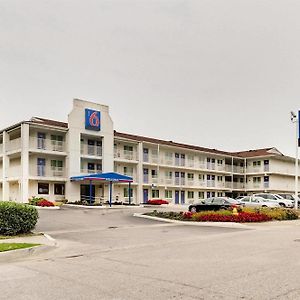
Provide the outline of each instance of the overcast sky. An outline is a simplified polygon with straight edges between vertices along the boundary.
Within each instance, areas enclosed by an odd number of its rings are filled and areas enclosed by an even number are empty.
[[[0,128],[34,116],[38,116],[66,121],[74,98],[89,100],[109,105],[116,130],[224,150],[243,150],[274,146],[286,154],[294,155],[295,129],[290,120],[290,110],[300,110],[300,0],[78,0],[0,0]]]

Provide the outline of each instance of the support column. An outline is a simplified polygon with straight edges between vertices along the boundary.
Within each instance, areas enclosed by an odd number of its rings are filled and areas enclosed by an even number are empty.
[[[6,154],[7,150],[7,146],[9,142],[9,136],[7,132],[5,130],[3,133],[3,170],[2,174],[3,180],[2,193],[2,197],[3,201],[9,201],[9,182],[7,181],[8,177],[9,167],[9,158]]]
[[[28,202],[29,194],[29,124],[22,124],[21,127],[21,171],[20,190],[21,188],[20,197],[22,199],[18,199],[19,201],[24,203]]]
[[[137,190],[137,195],[136,204],[142,203],[143,201],[143,144],[141,141],[138,145],[138,165],[137,170],[138,174],[137,183],[138,183]]]

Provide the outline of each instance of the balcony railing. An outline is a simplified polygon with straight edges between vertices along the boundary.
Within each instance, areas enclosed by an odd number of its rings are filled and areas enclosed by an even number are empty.
[[[114,153],[114,157],[117,159],[134,160],[136,161],[138,158],[137,152],[126,150],[116,150]]]
[[[85,174],[89,174],[102,173],[102,170],[95,169],[81,168],[81,173]]]
[[[33,176],[42,177],[64,177],[65,175],[65,168],[63,167],[54,167],[42,166],[38,165],[36,166],[31,168],[31,172],[29,173]]]
[[[17,139],[10,140],[7,144],[6,147],[6,151],[8,152],[17,150],[21,149],[21,138],[17,138]]]
[[[65,150],[65,143],[64,141],[60,141],[48,139],[31,137],[30,140],[30,147],[31,149],[44,150],[60,152],[64,152]]]
[[[85,143],[81,143],[81,155],[93,156],[100,157],[102,156],[102,148],[101,146],[93,145],[89,145]]]

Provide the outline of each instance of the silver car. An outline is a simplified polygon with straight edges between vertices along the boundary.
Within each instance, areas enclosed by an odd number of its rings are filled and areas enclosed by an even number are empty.
[[[254,196],[261,197],[267,200],[274,200],[278,202],[280,206],[284,207],[293,208],[294,206],[295,201],[282,198],[282,197],[276,194],[264,193],[261,193],[257,194],[252,195]]]
[[[247,196],[239,200],[244,207],[264,207],[275,208],[280,207],[280,204],[276,201],[268,200],[261,197],[253,196]]]

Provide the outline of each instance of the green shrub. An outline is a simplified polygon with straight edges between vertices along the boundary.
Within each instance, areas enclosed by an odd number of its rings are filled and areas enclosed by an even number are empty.
[[[0,202],[0,234],[5,235],[14,235],[28,233],[33,230],[37,222],[38,218],[38,214],[37,209],[29,205],[12,202]]]
[[[29,204],[32,205],[37,206],[38,202],[44,200],[44,198],[40,197],[31,197],[33,198],[29,199]]]

